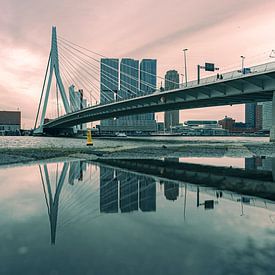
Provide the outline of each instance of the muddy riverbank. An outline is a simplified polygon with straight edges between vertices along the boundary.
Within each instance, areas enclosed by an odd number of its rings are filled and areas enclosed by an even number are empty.
[[[143,159],[176,158],[183,157],[251,157],[258,156],[275,157],[275,144],[267,142],[242,142],[235,143],[233,142],[198,142],[177,143],[173,144],[170,142],[145,143],[143,142],[139,143],[133,142],[132,143],[127,140],[125,143],[122,141],[109,142],[99,146],[87,147],[84,142],[81,146],[69,147],[52,146],[44,147],[17,147],[0,148],[0,165],[3,165],[19,163],[24,163],[55,158],[63,158],[70,157],[89,160],[104,159],[134,159],[132,158]]]

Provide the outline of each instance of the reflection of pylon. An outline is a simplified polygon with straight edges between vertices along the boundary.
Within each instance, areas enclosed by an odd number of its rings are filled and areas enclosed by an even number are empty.
[[[44,193],[48,210],[49,219],[50,223],[51,235],[51,243],[55,245],[56,235],[57,223],[58,211],[59,203],[59,199],[66,175],[69,167],[69,163],[64,163],[60,177],[58,181],[58,182],[54,196],[53,195],[51,187],[49,174],[48,171],[47,166],[45,163],[44,168],[45,182],[40,164],[39,167],[40,173],[43,186]],[[45,187],[45,183],[46,181],[46,185]]]
[[[52,81],[53,72],[54,72],[59,90],[61,95],[62,100],[65,110],[66,113],[69,113],[71,111],[70,107],[65,91],[60,74],[59,68],[59,64],[58,51],[57,42],[56,27],[52,27],[52,34],[51,49],[48,61],[46,72],[44,79],[42,91],[41,95],[35,123],[34,128],[34,133],[37,134],[42,134],[43,132],[44,121],[48,102],[50,89]],[[43,98],[44,90],[46,82],[48,78],[46,92],[44,98],[43,108],[42,110],[40,124],[38,128],[36,128],[40,111],[41,105]]]

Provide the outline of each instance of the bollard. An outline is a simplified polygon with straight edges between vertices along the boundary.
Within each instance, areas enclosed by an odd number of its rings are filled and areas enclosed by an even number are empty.
[[[92,135],[91,136],[91,131],[89,128],[87,131],[87,146],[93,146]]]

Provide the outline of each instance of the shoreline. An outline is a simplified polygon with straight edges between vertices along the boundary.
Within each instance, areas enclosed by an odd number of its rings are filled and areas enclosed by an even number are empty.
[[[139,144],[132,144],[128,142],[126,145],[121,144],[121,145],[116,144],[108,146],[102,146],[86,147],[86,146],[70,148],[64,147],[25,147],[15,148],[11,147],[7,148],[0,148],[0,166],[15,164],[49,160],[55,158],[75,158],[88,160],[105,159],[150,159],[169,158],[192,157],[263,157],[275,157],[275,144],[266,142],[228,142],[216,141],[208,142],[204,141],[198,142],[188,142],[162,141]]]

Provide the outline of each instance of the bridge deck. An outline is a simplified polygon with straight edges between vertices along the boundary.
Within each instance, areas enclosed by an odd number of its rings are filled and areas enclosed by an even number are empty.
[[[253,102],[262,102],[272,100],[273,94],[275,90],[275,62],[273,62],[251,68],[251,73],[243,75],[238,71],[223,74],[223,79],[219,80],[214,77],[209,77],[201,80],[199,85],[196,81],[189,82],[187,87],[182,87],[178,89],[160,92],[158,91],[152,94],[128,99],[111,103],[89,107],[82,110],[65,115],[54,120],[44,125],[44,129],[69,127],[83,123],[101,120],[111,118],[136,114],[154,112],[158,112],[170,110],[187,109],[217,106],[239,104]]]

